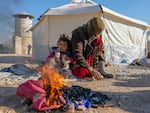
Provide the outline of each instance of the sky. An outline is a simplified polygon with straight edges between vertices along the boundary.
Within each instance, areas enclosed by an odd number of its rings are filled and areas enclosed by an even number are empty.
[[[29,13],[35,17],[33,21],[33,23],[36,23],[39,17],[46,11],[50,8],[53,8],[61,6],[66,4],[71,3],[72,0],[0,0],[0,44],[7,42],[9,40],[11,40],[14,33],[14,19],[13,14],[22,13],[20,12],[25,12]],[[150,26],[150,0],[93,0],[93,2],[95,2],[104,6],[118,13],[122,14],[126,16],[143,21],[149,24]]]

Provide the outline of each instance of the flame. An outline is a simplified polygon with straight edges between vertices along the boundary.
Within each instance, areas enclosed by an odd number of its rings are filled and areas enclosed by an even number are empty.
[[[47,92],[48,96],[47,94],[47,105],[50,106],[54,106],[58,105],[61,106],[63,105],[61,97],[62,97],[63,93],[63,91],[61,91],[61,88],[65,86],[66,84],[64,82],[64,77],[58,73],[58,71],[54,68],[50,68],[47,64],[43,66],[42,69],[42,79],[44,88]]]

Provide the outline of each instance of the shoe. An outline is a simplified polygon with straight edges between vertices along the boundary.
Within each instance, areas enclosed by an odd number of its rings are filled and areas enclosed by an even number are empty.
[[[104,76],[103,74],[104,78],[113,78],[113,75],[111,74],[104,74]]]

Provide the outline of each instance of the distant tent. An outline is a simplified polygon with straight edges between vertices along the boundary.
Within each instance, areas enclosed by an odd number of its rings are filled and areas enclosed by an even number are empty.
[[[131,63],[133,60],[138,59],[145,58],[146,56],[147,44],[147,30],[150,26],[144,22],[130,18],[126,16],[117,13],[105,7],[91,1],[85,0],[76,0],[69,4],[54,8],[52,8],[45,12],[40,18],[39,22],[32,28],[33,34],[33,55],[36,59],[40,60],[44,60],[48,54],[49,52],[49,47],[56,45],[56,43],[58,39],[60,34],[64,33],[70,36],[71,38],[71,32],[77,27],[84,24],[91,18],[95,16],[97,17],[98,16],[102,17],[105,23],[106,28],[108,32],[103,32],[103,38],[105,53],[106,61],[114,64],[118,64],[120,61],[120,57],[123,52],[126,55],[128,63]]]

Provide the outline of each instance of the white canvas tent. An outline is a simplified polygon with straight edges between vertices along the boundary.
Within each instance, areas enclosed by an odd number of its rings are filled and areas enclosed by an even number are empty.
[[[71,38],[71,32],[77,27],[84,24],[91,18],[95,16],[99,16],[103,18],[108,34],[105,30],[103,33],[103,40],[105,49],[105,53],[106,61],[107,61],[114,64],[118,64],[120,61],[120,56],[123,52],[126,55],[128,63],[130,63],[134,60],[138,58],[142,58],[146,57],[147,39],[146,31],[150,26],[144,22],[127,17],[123,15],[117,13],[103,6],[101,8],[100,5],[95,3],[91,1],[80,0],[80,2],[73,2],[60,7],[52,8],[46,11],[40,18],[39,22],[35,25],[34,25],[32,29],[33,33],[33,57],[39,60],[44,60],[49,53],[49,47],[55,46],[60,35],[60,34],[64,33],[70,36]]]

